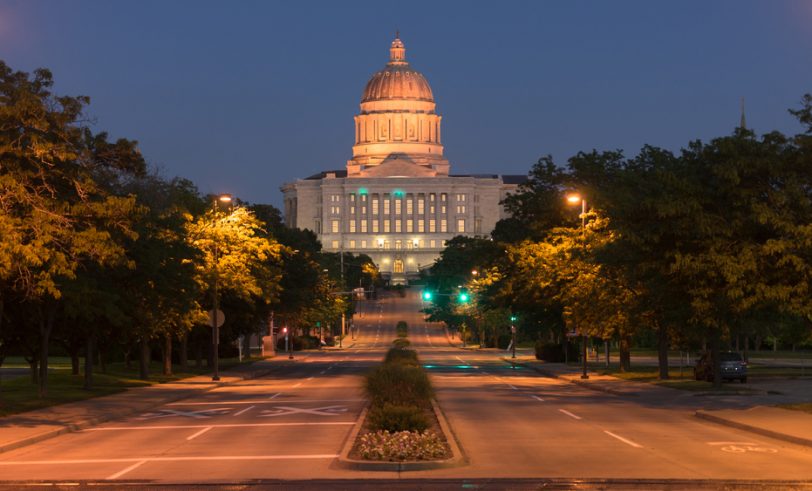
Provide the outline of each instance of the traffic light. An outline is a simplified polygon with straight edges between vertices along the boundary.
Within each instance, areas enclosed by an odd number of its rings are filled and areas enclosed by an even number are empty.
[[[514,315],[513,314],[510,318],[511,322],[515,322],[517,319],[518,318]]]
[[[467,292],[461,292],[458,297],[460,303],[467,303],[469,300],[469,296]]]
[[[428,291],[424,291],[422,295],[424,301],[431,301],[432,297],[432,293]]]

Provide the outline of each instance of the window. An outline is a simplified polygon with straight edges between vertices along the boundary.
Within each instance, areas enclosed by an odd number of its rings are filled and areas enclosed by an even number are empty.
[[[361,233],[366,233],[367,231],[368,226],[368,222],[366,219],[362,219],[360,223],[360,229]]]
[[[447,213],[447,209],[446,205],[441,205],[440,213],[442,214],[446,214]]]
[[[379,222],[377,219],[373,219],[372,224],[372,232],[374,233],[378,233],[379,231]]]
[[[388,219],[383,222],[384,227],[383,229],[384,233],[389,233],[391,230],[391,223]]]
[[[441,193],[440,197],[440,201],[442,202],[446,202],[447,200],[447,193]]]
[[[466,206],[464,205],[457,205],[456,208],[456,213],[459,214],[465,214],[466,212]]]
[[[339,215],[340,213],[340,207],[338,206],[331,206],[331,214],[334,215]]]
[[[435,248],[436,246],[436,240],[432,240],[434,239],[430,240],[430,248]]]
[[[411,198],[407,198],[406,203],[406,214],[408,215],[412,215],[413,213],[413,199]]]
[[[349,243],[349,247],[350,249],[354,249],[356,246],[356,241],[354,240],[350,240]]]
[[[423,219],[419,219],[417,223],[417,230],[420,234],[421,233],[425,232],[425,220]]]
[[[435,205],[431,204],[429,208],[429,214],[433,215],[434,213],[435,215],[436,208],[435,210]]]
[[[390,205],[391,201],[389,197],[385,197],[384,200],[384,209],[383,213],[388,216],[390,213]]]
[[[432,233],[436,232],[436,220],[434,219],[430,219],[429,222],[429,232]]]
[[[366,206],[362,206],[361,209],[361,213],[362,215],[366,215],[367,213],[367,208]]]
[[[349,196],[349,200],[351,203],[355,203],[356,199],[356,195],[354,193],[350,193]]]
[[[362,203],[366,203],[367,201],[367,196],[368,195],[364,194],[360,196],[360,200]]]
[[[350,213],[351,215],[355,215],[356,211],[356,207],[354,206],[350,206]]]
[[[425,241],[424,239],[420,239],[419,243],[419,247],[422,248],[426,247],[425,246]]]
[[[400,240],[396,240],[395,243],[395,249],[399,250],[402,249],[402,241]]]
[[[482,231],[482,220],[478,218],[475,221],[475,227],[474,232],[477,233],[481,233]]]
[[[465,220],[463,219],[458,219],[457,222],[457,232],[462,233],[466,232],[465,231]]]
[[[339,249],[339,241],[335,240],[333,240],[331,245],[333,249]]]
[[[425,206],[425,201],[423,198],[419,198],[417,202],[417,211],[418,215],[423,215],[425,211],[424,204]]]
[[[339,195],[334,194],[330,196],[330,199],[331,203],[336,203],[340,202],[340,195]]]
[[[340,224],[339,220],[332,220],[331,223],[331,232],[334,233],[339,233],[339,224]]]
[[[367,241],[365,240],[361,240],[360,245],[361,249],[366,249],[367,247]]]
[[[390,241],[386,240],[384,242],[384,249],[390,249]]]
[[[429,196],[429,200],[431,203],[435,202],[436,198],[436,194],[434,193],[430,193]]]
[[[395,201],[395,214],[396,216],[400,216],[402,211],[402,199],[396,198]]]
[[[350,220],[349,223],[349,232],[351,233],[355,233],[356,231],[356,224],[355,220]]]
[[[466,200],[466,194],[457,194],[456,197],[456,201],[459,202],[465,202]]]
[[[404,271],[404,265],[402,260],[398,259],[393,262],[393,272],[396,273],[403,273]]]
[[[406,224],[406,232],[409,233],[414,232],[414,220],[412,219],[407,219]]]
[[[448,228],[447,219],[443,218],[440,223],[440,232],[444,232],[442,233],[448,232]]]
[[[373,216],[377,216],[379,212],[379,199],[375,196],[372,200],[371,211],[372,209],[372,214]]]
[[[400,220],[395,220],[394,225],[395,223],[395,232],[398,233],[402,232],[402,221]]]

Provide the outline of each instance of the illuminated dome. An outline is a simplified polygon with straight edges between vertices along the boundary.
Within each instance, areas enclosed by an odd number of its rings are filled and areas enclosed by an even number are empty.
[[[368,82],[364,90],[361,102],[398,99],[420,100],[433,102],[433,94],[427,81],[421,73],[411,68],[409,64],[405,59],[405,48],[401,39],[397,38],[391,43],[390,52],[390,61],[384,69],[374,74]]]
[[[425,77],[409,65],[405,58],[405,46],[397,35],[390,45],[390,59],[386,66],[371,77],[365,87],[360,104],[360,113],[354,117],[355,127],[355,138],[352,150],[353,158],[347,162],[348,177],[380,176],[386,174],[396,178],[406,175],[422,176],[428,173],[435,175],[449,175],[449,162],[444,158],[441,136],[441,116],[436,113],[436,105],[432,91]],[[388,165],[383,165],[387,159],[391,160]],[[396,158],[389,158],[394,155],[403,156]],[[383,168],[373,170],[377,165]]]

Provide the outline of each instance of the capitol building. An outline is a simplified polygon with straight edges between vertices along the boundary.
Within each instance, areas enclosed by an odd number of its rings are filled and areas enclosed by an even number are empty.
[[[286,226],[313,230],[327,252],[363,253],[371,257],[390,284],[402,284],[433,264],[449,239],[456,236],[488,236],[499,220],[508,216],[500,203],[526,176],[475,175],[451,174],[442,143],[441,120],[432,91],[426,78],[407,63],[404,43],[397,37],[391,44],[389,62],[368,81],[362,95],[359,114],[354,117],[355,142],[352,148],[352,157],[341,170],[329,170],[283,185]]]

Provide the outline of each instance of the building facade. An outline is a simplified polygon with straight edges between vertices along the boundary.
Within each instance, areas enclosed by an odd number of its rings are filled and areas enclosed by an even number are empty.
[[[507,216],[500,203],[526,176],[474,175],[450,175],[450,164],[445,157],[441,137],[441,122],[430,86],[424,76],[410,66],[405,57],[405,47],[398,37],[391,44],[389,64],[371,77],[364,90],[359,113],[355,118],[355,143],[345,169],[322,172],[284,185],[284,213],[287,226],[315,231],[325,251],[367,254],[374,260],[384,277],[394,284],[403,283],[434,263],[448,240],[455,236],[488,236],[499,220]]]

